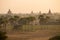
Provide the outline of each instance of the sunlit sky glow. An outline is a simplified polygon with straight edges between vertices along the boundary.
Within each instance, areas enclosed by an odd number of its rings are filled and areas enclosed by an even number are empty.
[[[32,11],[37,12],[41,11],[42,12],[48,12],[49,8],[50,10],[51,8],[52,12],[60,12],[60,0],[0,0],[0,13],[5,13],[9,10],[7,9],[12,9],[10,10],[14,13],[21,13],[19,12],[24,13],[30,13]]]

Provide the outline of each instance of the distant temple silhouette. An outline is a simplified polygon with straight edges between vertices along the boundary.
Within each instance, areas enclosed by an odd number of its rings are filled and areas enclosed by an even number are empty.
[[[9,9],[7,13],[10,14],[12,14],[12,11]]]
[[[13,14],[11,10],[9,9],[6,16],[9,17],[14,16],[11,14]]]
[[[52,14],[51,10],[49,8],[48,14]]]

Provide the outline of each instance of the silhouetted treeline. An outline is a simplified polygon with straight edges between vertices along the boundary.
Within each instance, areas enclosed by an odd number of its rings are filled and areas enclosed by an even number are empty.
[[[3,14],[1,15],[0,13],[0,29],[3,30],[4,28],[4,31],[8,31],[5,29],[10,27],[11,28],[13,29],[11,30],[22,30],[24,25],[26,26],[27,25],[33,26],[36,25],[60,25],[60,14],[55,14],[51,13],[50,9],[48,13],[42,13],[38,12],[41,14],[34,14],[32,11],[31,14],[21,14],[23,15],[19,14],[14,14],[9,10],[7,14]],[[32,27],[31,28],[32,30]]]

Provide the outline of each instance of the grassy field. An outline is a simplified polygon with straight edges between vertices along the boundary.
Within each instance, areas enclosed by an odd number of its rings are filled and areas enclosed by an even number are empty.
[[[32,31],[43,30],[60,30],[60,25],[24,25],[23,28],[23,30],[28,31]]]

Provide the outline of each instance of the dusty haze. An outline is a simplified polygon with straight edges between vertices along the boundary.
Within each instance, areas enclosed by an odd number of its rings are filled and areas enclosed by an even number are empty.
[[[11,9],[13,11],[11,12],[19,13],[20,12],[25,13],[29,13],[33,10],[35,12],[39,12],[40,11],[44,12],[48,12],[49,8],[50,10],[51,8],[52,12],[60,12],[60,0],[0,0],[0,13],[5,13],[9,10],[7,9]]]

